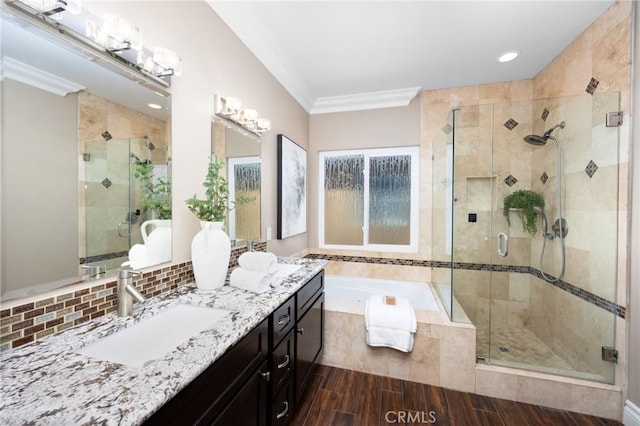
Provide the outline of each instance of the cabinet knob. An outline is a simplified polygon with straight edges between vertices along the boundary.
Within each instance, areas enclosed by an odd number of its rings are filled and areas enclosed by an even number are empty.
[[[304,328],[300,328],[298,330],[297,328],[297,332],[300,334],[303,334],[304,332]]]
[[[263,381],[268,382],[270,381],[270,371],[266,371],[268,372],[259,372],[263,380]]]

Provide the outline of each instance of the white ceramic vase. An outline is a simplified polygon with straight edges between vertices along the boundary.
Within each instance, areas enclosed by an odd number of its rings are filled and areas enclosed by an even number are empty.
[[[147,253],[147,259],[160,262],[171,260],[172,240],[172,220],[150,220],[144,222],[141,226],[141,232]],[[147,232],[149,226],[153,227],[152,231],[148,233]]]
[[[197,287],[203,290],[212,290],[223,286],[226,279],[230,257],[231,247],[230,240],[227,234],[222,230],[223,222],[216,222],[200,221],[202,229],[196,234],[192,241],[191,249],[193,270]]]

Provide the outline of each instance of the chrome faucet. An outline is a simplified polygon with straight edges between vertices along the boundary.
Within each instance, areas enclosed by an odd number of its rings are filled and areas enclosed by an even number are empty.
[[[141,276],[141,272],[134,271],[129,267],[118,268],[117,287],[117,309],[118,317],[126,317],[132,315],[133,307],[133,300],[134,298],[141,303],[147,299],[137,290],[133,284],[133,275]]]
[[[81,265],[80,268],[86,270],[88,275],[89,275],[89,278],[101,278],[105,275],[107,270],[106,265]]]

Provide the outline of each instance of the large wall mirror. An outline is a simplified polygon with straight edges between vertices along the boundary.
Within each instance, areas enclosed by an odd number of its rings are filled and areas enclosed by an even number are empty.
[[[1,275],[0,298],[6,300],[29,296],[60,287],[112,275],[119,266],[129,265],[136,269],[171,261],[171,177],[170,102],[167,91],[154,91],[92,61],[63,39],[30,23],[13,11],[3,7],[1,13],[2,72],[1,91],[2,135],[1,182]]]
[[[261,240],[261,145],[260,138],[230,121],[214,115],[212,121],[212,152],[217,158],[225,162],[225,171],[229,185],[231,209],[228,216],[227,231],[232,241],[237,245],[245,244],[249,240]],[[249,199],[253,201],[240,204],[234,204],[235,199]]]

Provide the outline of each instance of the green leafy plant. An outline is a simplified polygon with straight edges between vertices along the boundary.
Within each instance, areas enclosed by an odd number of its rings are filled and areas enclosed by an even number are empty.
[[[216,161],[214,154],[210,158],[206,177],[203,185],[206,189],[206,199],[198,199],[196,194],[185,201],[189,210],[202,221],[212,221],[219,222],[224,221],[229,210],[229,190],[227,181],[221,173],[225,163],[222,161]],[[235,199],[234,206],[255,200],[255,197],[247,198],[244,197]]]
[[[537,214],[534,210],[535,205],[543,209],[545,204],[541,195],[531,190],[517,190],[505,197],[503,204],[503,214],[510,226],[509,213],[509,209],[517,209],[516,211],[518,215],[522,220],[523,230],[534,236],[537,234]]]
[[[171,219],[172,215],[171,206],[171,184],[168,178],[164,177],[158,178],[154,183],[154,174],[153,176],[154,165],[148,160],[136,161],[134,169],[134,174],[135,178],[140,180],[144,193],[141,202],[143,206],[152,210],[158,219]]]

